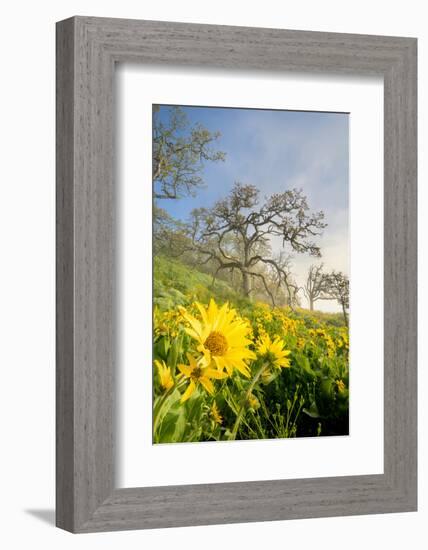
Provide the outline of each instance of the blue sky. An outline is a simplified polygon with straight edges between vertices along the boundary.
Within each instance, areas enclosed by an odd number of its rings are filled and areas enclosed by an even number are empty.
[[[318,240],[323,256],[321,260],[305,255],[293,253],[292,271],[299,284],[303,283],[309,264],[323,261],[327,269],[339,269],[349,274],[348,210],[349,128],[349,115],[341,113],[327,113],[203,107],[183,107],[191,123],[200,123],[211,131],[219,131],[222,135],[215,144],[218,149],[226,152],[226,162],[205,163],[202,176],[206,185],[198,192],[196,197],[189,197],[178,200],[163,200],[158,203],[175,218],[186,220],[192,209],[201,206],[208,207],[228,193],[236,181],[253,184],[259,188],[261,198],[275,192],[281,192],[294,187],[303,189],[311,209],[324,211],[327,226]],[[338,310],[336,304],[330,302],[316,302],[319,309],[334,311]],[[161,107],[160,115],[165,117],[168,107]],[[272,244],[279,251],[280,242]]]

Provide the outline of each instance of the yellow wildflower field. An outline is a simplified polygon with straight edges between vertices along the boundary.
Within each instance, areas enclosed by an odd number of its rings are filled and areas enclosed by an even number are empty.
[[[272,308],[262,302],[246,305],[241,312],[228,302],[219,303],[212,297],[205,304],[195,300],[187,305],[164,310],[154,307],[154,370],[153,437],[154,443],[160,443],[302,437],[348,434],[349,362],[348,327],[332,323],[328,316],[316,315],[308,311],[285,308]]]

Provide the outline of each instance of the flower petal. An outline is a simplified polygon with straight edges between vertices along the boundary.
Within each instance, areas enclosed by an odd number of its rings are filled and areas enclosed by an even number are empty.
[[[203,375],[200,379],[199,377],[199,381],[204,388],[205,388],[208,393],[213,394],[214,392],[214,386],[210,379],[208,377],[204,376]]]
[[[183,403],[189,399],[195,390],[196,386],[193,380],[191,380],[186,390],[182,396],[180,402]]]
[[[179,370],[184,376],[189,377],[190,377],[192,370],[192,369],[190,366],[182,364],[178,364],[177,366]]]
[[[223,379],[227,377],[227,375],[225,373],[215,369],[210,368],[206,368],[205,370],[204,368],[204,376],[210,378],[219,379]]]

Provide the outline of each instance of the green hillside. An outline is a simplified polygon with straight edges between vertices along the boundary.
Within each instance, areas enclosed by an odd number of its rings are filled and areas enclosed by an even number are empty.
[[[164,310],[172,309],[178,305],[186,305],[196,300],[202,302],[208,302],[211,297],[220,302],[227,301],[237,306],[246,304],[248,301],[244,299],[225,282],[221,280],[217,279],[214,285],[212,276],[201,272],[178,261],[160,256],[154,257],[154,303],[159,309]]]
[[[175,260],[159,255],[154,258],[154,304],[162,311],[170,310],[179,305],[185,306],[197,301],[207,304],[212,296],[219,303],[228,302],[245,314],[249,314],[253,307],[253,303],[239,294],[226,282],[220,279],[216,280],[214,286],[212,276],[201,272],[194,268]],[[318,322],[329,325],[338,326],[344,326],[342,314],[336,313],[326,313],[318,311],[311,312],[302,308],[298,308],[290,313],[292,317],[302,318],[307,326],[312,326]]]

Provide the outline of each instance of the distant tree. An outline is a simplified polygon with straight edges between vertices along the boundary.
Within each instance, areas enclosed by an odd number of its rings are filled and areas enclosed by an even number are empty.
[[[347,311],[349,308],[349,278],[341,272],[333,271],[326,275],[326,286],[327,288],[326,293],[329,295],[331,299],[336,299],[340,306],[341,306],[346,326],[348,326],[348,318]]]
[[[303,290],[304,294],[309,303],[309,309],[313,311],[315,302],[319,300],[331,299],[327,292],[327,278],[323,271],[323,264],[318,265],[311,265],[308,271],[308,275]]]
[[[161,117],[159,106],[153,106],[153,136],[152,171],[154,194],[154,199],[177,199],[190,195],[194,195],[197,189],[203,186],[203,180],[201,176],[201,172],[205,161],[211,161],[215,162],[224,160],[226,153],[211,149],[211,145],[220,137],[220,132],[211,132],[200,124],[190,125],[187,115],[182,108],[174,106],[168,108],[168,117]]]
[[[245,185],[236,182],[228,197],[218,201],[212,208],[201,208],[193,210],[190,234],[193,248],[199,253],[202,263],[211,262],[216,266],[215,275],[222,270],[238,271],[241,275],[243,295],[250,296],[252,289],[252,280],[259,279],[274,304],[275,300],[265,275],[259,266],[267,266],[276,273],[279,281],[287,290],[290,300],[296,293],[288,269],[272,256],[271,239],[277,237],[281,239],[283,247],[287,244],[295,252],[320,256],[320,249],[311,239],[325,227],[323,212],[310,213],[306,198],[300,190],[295,189],[271,195],[260,205],[259,198],[259,190],[253,185]]]
[[[189,239],[186,237],[185,224],[181,221],[174,218],[164,209],[154,205],[153,208],[153,233],[154,237],[153,242],[153,251],[156,255],[160,253],[171,256],[179,256],[182,254],[181,249],[185,246],[189,244]]]
[[[284,306],[287,305],[292,307],[296,306],[300,306],[299,287],[293,277],[292,272],[291,256],[286,254],[284,250],[281,250],[278,254],[274,256],[275,264],[267,264],[259,263],[259,268],[264,276],[274,298],[274,300],[271,299],[273,304]],[[287,276],[288,287],[285,287],[282,272],[286,272]],[[252,284],[255,285],[257,281],[255,279]],[[276,266],[280,266],[280,270],[277,270]]]

